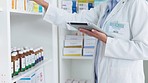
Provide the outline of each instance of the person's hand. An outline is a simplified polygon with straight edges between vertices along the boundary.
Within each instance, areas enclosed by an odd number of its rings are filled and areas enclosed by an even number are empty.
[[[46,11],[49,5],[46,1],[42,0],[32,0],[34,1],[38,4],[43,6]]]
[[[85,29],[80,28],[82,29],[79,29],[79,31],[84,33],[90,36],[92,36],[100,40],[105,43],[106,43],[107,39],[107,36],[103,33],[93,29],[94,30],[90,31]]]

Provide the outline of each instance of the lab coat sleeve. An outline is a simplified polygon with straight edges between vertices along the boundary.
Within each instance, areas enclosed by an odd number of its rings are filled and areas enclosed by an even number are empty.
[[[96,24],[97,24],[99,16],[100,16],[100,13],[99,13],[101,10],[101,5],[95,8],[92,8],[91,10],[80,12],[82,13],[76,14],[77,13],[72,14],[65,11],[64,10],[51,5],[50,6],[47,10],[45,14],[43,19],[49,22],[53,23],[57,25],[66,24],[66,22],[71,21],[77,21],[90,22]]]
[[[148,15],[148,5],[146,1],[144,0],[135,0],[134,4],[133,2],[132,12],[130,14],[132,15],[129,17],[130,19],[132,39],[131,40],[127,40],[116,38],[111,38],[109,37],[108,36],[106,45],[105,50],[105,56],[115,58],[122,59],[139,60],[148,60],[148,34],[147,36],[148,32],[148,17],[147,19]]]

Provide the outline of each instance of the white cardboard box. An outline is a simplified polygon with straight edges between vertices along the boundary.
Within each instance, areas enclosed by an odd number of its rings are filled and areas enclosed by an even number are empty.
[[[83,40],[83,36],[73,35],[66,35],[65,40]]]
[[[82,56],[82,48],[64,48],[64,56]]]
[[[87,39],[85,40],[84,41],[84,48],[95,48],[96,44],[96,40],[93,40]]]
[[[83,48],[83,56],[93,56],[95,53],[95,48]]]
[[[61,8],[70,13],[72,13],[72,1],[62,1],[61,5],[62,7]]]
[[[34,73],[32,74],[27,76],[20,79],[21,80],[16,81],[16,83],[36,83],[36,79],[35,75],[37,74]]]
[[[79,46],[83,47],[83,40],[65,40],[65,46],[64,44],[65,47],[70,46]]]

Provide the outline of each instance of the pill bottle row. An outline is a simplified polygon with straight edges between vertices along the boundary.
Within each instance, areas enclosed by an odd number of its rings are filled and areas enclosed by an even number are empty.
[[[23,72],[29,69],[30,68],[34,67],[36,65],[44,60],[43,48],[41,47],[36,49],[30,48],[19,48],[15,49],[17,48],[12,48],[11,57],[11,69],[12,77],[17,75],[21,72]]]

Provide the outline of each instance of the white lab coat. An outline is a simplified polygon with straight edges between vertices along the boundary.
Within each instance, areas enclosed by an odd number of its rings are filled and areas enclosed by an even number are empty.
[[[100,52],[98,66],[98,76],[99,82],[97,83],[144,83],[144,78],[145,80],[143,69],[143,60],[147,60],[148,58],[148,34],[147,36],[148,30],[148,3],[144,0],[120,0],[120,1],[117,5],[112,11],[107,18],[103,26],[103,30],[110,34],[114,36],[114,38],[108,37],[107,40],[107,44],[101,43],[101,49],[97,51],[99,51]],[[79,14],[70,14],[60,9],[51,6],[47,11],[44,17],[45,20],[50,21],[58,25],[61,24],[65,24],[67,20],[68,21],[85,21],[94,23],[98,25],[99,27],[99,22],[104,14],[104,12],[106,8],[106,3],[88,11],[85,11]]]

